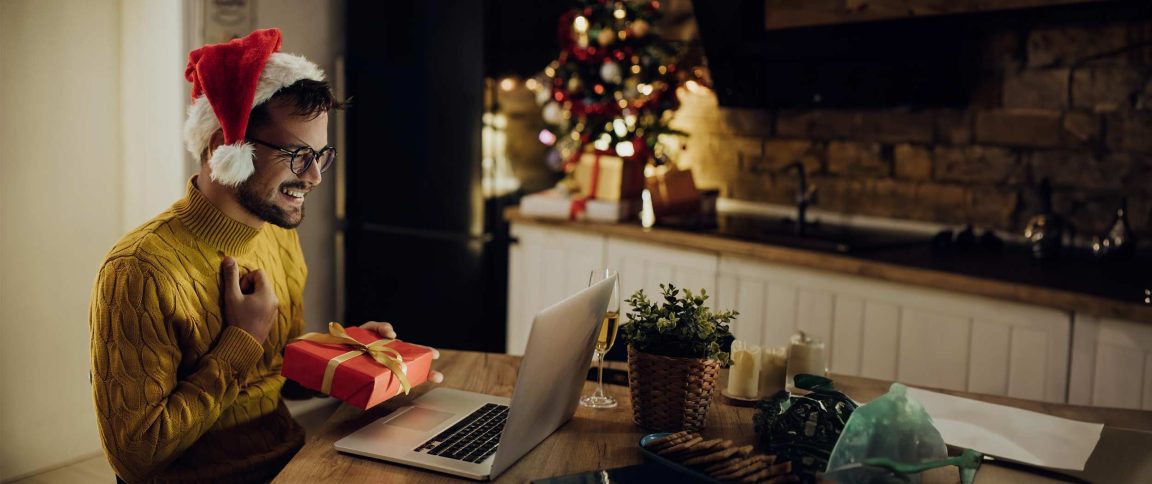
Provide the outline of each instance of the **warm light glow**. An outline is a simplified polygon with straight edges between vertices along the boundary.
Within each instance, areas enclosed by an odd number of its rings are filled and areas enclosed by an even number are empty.
[[[555,143],[557,139],[555,135],[547,129],[544,129],[539,132],[538,138],[540,142],[546,145],[551,146]]]
[[[598,150],[605,151],[610,148],[611,141],[611,137],[607,133],[603,133],[594,143],[594,148]]]
[[[500,88],[504,91],[511,91],[516,85],[516,80],[510,77],[506,77],[500,81]]]
[[[695,94],[700,92],[703,88],[694,80],[689,80],[685,82],[685,87],[691,92]]]
[[[643,228],[650,228],[654,226],[655,218],[651,194],[648,189],[643,189],[642,194],[641,223]]]
[[[633,65],[631,68],[631,72],[634,74],[639,74],[641,71],[641,67],[638,65]]]
[[[636,115],[628,111],[625,115],[624,120],[628,128],[635,126],[637,118]]]
[[[597,94],[603,94],[604,90],[604,86],[600,84],[596,84],[593,89],[593,91]]]
[[[650,95],[653,91],[653,86],[649,84],[639,84],[637,87],[638,92],[645,96]]]
[[[573,26],[575,31],[579,33],[583,33],[587,31],[589,26],[588,20],[582,16],[578,16],[574,19]]]
[[[667,73],[667,67],[663,65],[662,65],[658,67],[658,72],[662,75]]]
[[[626,11],[625,10],[621,8],[616,8],[618,9],[614,10],[614,15],[616,19],[625,19],[626,15]]]
[[[556,72],[554,68],[550,66],[549,66],[544,69],[544,71],[545,75],[551,78],[555,76]]]
[[[530,90],[534,91],[539,87],[539,83],[534,78],[530,78],[525,81],[525,86]]]
[[[629,141],[621,141],[616,144],[615,149],[618,156],[626,158],[633,156],[635,152],[633,143]]]
[[[617,137],[624,137],[628,132],[626,124],[623,119],[618,118],[613,121],[613,130]]]

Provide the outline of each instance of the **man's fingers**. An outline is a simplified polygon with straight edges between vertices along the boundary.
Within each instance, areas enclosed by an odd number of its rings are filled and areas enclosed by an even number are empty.
[[[256,269],[246,274],[251,281],[252,285],[252,292],[261,292],[266,285],[265,275],[261,269]]]
[[[235,259],[229,256],[225,256],[221,261],[221,266],[224,297],[235,300],[240,298],[241,294],[239,275],[239,271]]]
[[[361,325],[361,328],[377,332],[382,337],[392,339],[396,339],[397,335],[393,327],[390,323],[384,322],[369,321]]]
[[[433,370],[429,373],[429,378],[428,380],[434,383],[442,383],[444,379],[444,375],[440,372]]]

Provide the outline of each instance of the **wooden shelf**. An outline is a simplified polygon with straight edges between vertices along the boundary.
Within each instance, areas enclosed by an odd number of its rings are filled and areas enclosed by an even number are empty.
[[[771,30],[832,25],[883,20],[892,20],[945,15],[966,14],[1029,8],[1104,2],[1113,0],[765,0],[765,30]]]

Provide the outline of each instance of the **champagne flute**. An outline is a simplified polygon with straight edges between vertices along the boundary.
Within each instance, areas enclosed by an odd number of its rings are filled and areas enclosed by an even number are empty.
[[[594,352],[598,367],[598,377],[597,386],[593,394],[582,397],[580,401],[581,405],[592,408],[612,408],[617,406],[616,399],[605,393],[603,383],[603,375],[604,357],[614,344],[617,334],[619,320],[620,304],[619,278],[615,271],[608,269],[594,271],[590,274],[588,286],[616,275],[617,277],[613,284],[612,294],[607,308],[603,317]]]

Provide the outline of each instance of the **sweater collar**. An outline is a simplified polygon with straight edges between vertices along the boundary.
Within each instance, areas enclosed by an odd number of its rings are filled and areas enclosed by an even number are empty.
[[[236,254],[246,252],[261,230],[253,228],[226,215],[210,202],[196,186],[196,175],[188,180],[186,197],[178,201],[174,206],[174,210],[179,220],[194,234],[208,244],[228,254]]]

